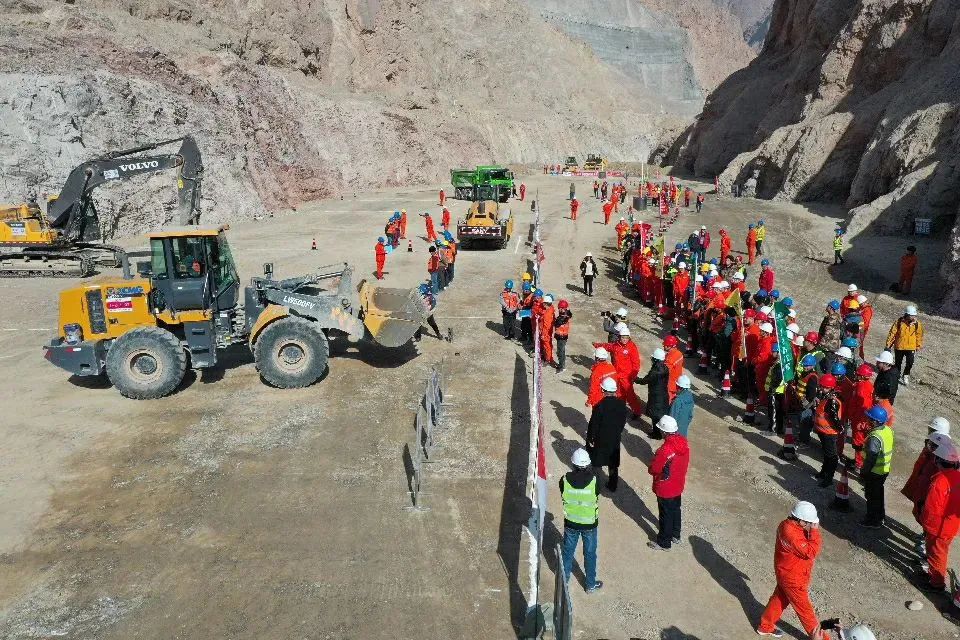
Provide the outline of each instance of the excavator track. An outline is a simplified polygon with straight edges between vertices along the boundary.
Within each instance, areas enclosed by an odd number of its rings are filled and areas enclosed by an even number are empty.
[[[0,253],[0,278],[59,277],[87,277],[95,273],[95,263],[92,258],[80,252],[60,251],[62,252],[26,252]]]

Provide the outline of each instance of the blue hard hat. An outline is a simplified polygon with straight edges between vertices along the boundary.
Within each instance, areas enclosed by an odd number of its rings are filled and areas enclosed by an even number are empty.
[[[839,310],[840,308],[840,302],[837,300],[831,300],[828,304],[827,306],[832,309],[835,310]]]
[[[782,304],[789,308],[793,306],[794,302],[792,298],[791,297],[787,297],[782,300]]]
[[[767,259],[765,258],[761,260],[761,266],[766,266],[770,264],[770,261]]]
[[[688,243],[684,243],[683,242],[682,247],[684,250],[688,250],[689,248],[689,247]]]
[[[775,299],[779,299],[780,295],[780,294],[779,290],[775,289],[770,292],[770,296],[774,298]]]
[[[886,409],[879,405],[875,405],[866,411],[866,416],[873,421],[883,424],[887,422],[889,415]]]
[[[779,344],[775,343],[774,342],[771,346],[771,353],[776,354],[780,352]]]
[[[675,245],[675,249],[677,250],[681,250],[683,247],[682,243],[678,243]]]
[[[836,234],[842,234],[843,232],[841,228],[836,228],[835,231]]]
[[[831,374],[835,376],[846,376],[846,367],[841,363],[834,363],[831,369]]]
[[[443,235],[448,241],[453,241],[454,239],[453,234],[449,231],[445,231],[444,230]]]
[[[513,280],[506,280],[504,284],[504,288],[513,290],[511,289],[515,286]]]
[[[400,216],[400,211],[397,211],[395,210],[393,215],[396,216]]]
[[[751,224],[748,224],[748,228],[751,229],[755,228],[755,225],[753,223],[749,223]]]
[[[764,219],[760,219],[758,222],[758,224],[763,225],[764,223]]]
[[[858,346],[858,342],[856,338],[851,337],[847,337],[842,340],[841,346],[846,347],[853,349]]]
[[[529,291],[533,288],[532,287],[530,283],[524,282],[522,285],[522,290],[525,291]]]
[[[806,367],[811,367],[816,366],[817,360],[815,356],[811,354],[807,354],[802,358],[801,362],[801,366]]]
[[[539,288],[534,291],[534,297],[542,297],[543,295],[543,291]]]
[[[757,291],[756,296],[762,298],[766,297],[768,296],[768,292],[764,289],[763,290],[762,288]]]
[[[717,266],[719,265],[719,259],[717,258],[713,258],[712,260],[711,258],[710,264]]]
[[[442,246],[442,243],[439,239],[434,242],[435,246],[440,247]]]
[[[846,322],[849,324],[860,324],[862,321],[862,317],[858,314],[851,314],[846,317]]]

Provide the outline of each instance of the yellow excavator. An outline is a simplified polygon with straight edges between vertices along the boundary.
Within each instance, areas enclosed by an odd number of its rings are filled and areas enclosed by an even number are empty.
[[[102,243],[99,219],[92,198],[93,191],[102,184],[167,170],[175,170],[177,174],[179,224],[196,224],[199,220],[199,201],[203,169],[200,152],[193,138],[186,136],[111,153],[85,162],[72,170],[58,196],[50,199],[45,215],[37,202],[14,205],[0,205],[0,277],[86,277],[93,274],[97,265],[120,267],[122,248]],[[149,154],[155,149],[178,142],[182,144],[177,152],[168,154]]]
[[[45,359],[75,376],[106,376],[122,395],[135,399],[157,399],[178,388],[188,368],[201,369],[216,367],[219,353],[230,345],[248,343],[263,381],[277,388],[291,388],[309,386],[321,378],[328,369],[329,341],[340,336],[356,340],[371,339],[387,347],[399,347],[412,340],[431,311],[432,300],[418,289],[393,289],[374,286],[364,281],[354,285],[353,269],[347,263],[320,268],[315,274],[274,281],[272,264],[264,264],[264,277],[255,277],[242,291],[226,234],[228,227],[205,228],[196,226],[170,229],[149,234],[150,260],[137,263],[138,276],[132,276],[128,255],[123,254],[124,277],[105,277],[61,292],[58,335],[45,348]]]

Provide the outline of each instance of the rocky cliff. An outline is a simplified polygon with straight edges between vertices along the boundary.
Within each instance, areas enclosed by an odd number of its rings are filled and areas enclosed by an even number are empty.
[[[680,166],[706,177],[720,176],[721,184],[740,183],[756,174],[758,195],[764,198],[841,201],[850,211],[849,230],[852,237],[859,233],[912,233],[915,218],[932,218],[935,233],[952,236],[951,255],[941,269],[950,282],[955,282],[960,264],[960,232],[955,228],[960,197],[960,3],[955,0],[776,0],[763,52],[747,67],[733,74],[710,95],[698,120],[673,146],[673,159]],[[950,315],[960,313],[960,289],[953,289],[944,308]]]

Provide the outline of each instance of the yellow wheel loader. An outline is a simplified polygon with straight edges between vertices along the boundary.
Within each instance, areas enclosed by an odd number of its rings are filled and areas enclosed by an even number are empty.
[[[216,367],[219,352],[233,344],[247,342],[263,381],[280,389],[313,385],[328,369],[329,340],[346,335],[355,340],[370,339],[391,348],[408,343],[428,315],[428,303],[417,290],[379,288],[362,281],[355,287],[352,268],[346,264],[320,268],[316,274],[274,281],[272,264],[264,265],[264,277],[253,277],[240,302],[240,284],[225,232],[228,226],[215,228],[187,227],[148,234],[151,259],[137,264],[138,276],[133,277],[125,256],[124,277],[106,278],[63,291],[60,295],[59,335],[46,346],[45,359],[76,376],[106,376],[122,395],[136,399],[157,399],[178,388],[188,368],[201,369]]]

